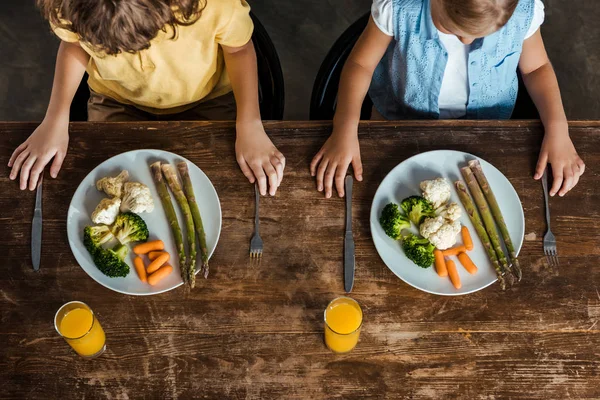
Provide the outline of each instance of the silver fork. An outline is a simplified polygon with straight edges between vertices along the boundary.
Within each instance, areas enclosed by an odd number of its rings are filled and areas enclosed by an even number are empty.
[[[254,259],[260,259],[262,255],[263,251],[263,242],[259,234],[259,204],[260,196],[259,192],[258,185],[255,184],[255,223],[254,232],[250,244],[250,257]]]
[[[558,267],[559,261],[557,252],[556,239],[554,235],[551,231],[550,224],[550,211],[549,206],[548,183],[548,169],[546,168],[543,175],[542,179],[542,183],[544,195],[546,212],[546,219],[548,228],[543,241],[543,246],[544,252],[546,256],[548,264],[552,267]]]

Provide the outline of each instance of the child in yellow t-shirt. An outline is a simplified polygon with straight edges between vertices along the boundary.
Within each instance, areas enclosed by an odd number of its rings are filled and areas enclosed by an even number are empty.
[[[70,104],[85,71],[89,74],[90,99],[88,103],[88,119],[96,121],[119,121],[153,119],[236,119],[236,154],[239,165],[250,182],[258,182],[261,195],[274,194],[282,181],[285,159],[265,133],[259,112],[256,54],[251,40],[253,26],[246,0],[93,0],[37,0],[42,12],[49,21],[55,34],[62,40],[58,52],[52,93],[45,118],[28,139],[15,150],[9,162],[11,180],[16,179],[20,171],[20,188],[33,190],[45,166],[54,158],[50,170],[51,177],[56,177],[66,154],[69,140],[68,129]]]

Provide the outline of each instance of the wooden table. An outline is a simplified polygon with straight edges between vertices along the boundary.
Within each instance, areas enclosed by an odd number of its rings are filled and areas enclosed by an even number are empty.
[[[342,263],[344,208],[342,199],[323,200],[308,172],[309,161],[330,133],[329,123],[286,122],[266,123],[267,132],[287,158],[286,175],[278,196],[262,200],[262,234],[266,248],[261,265],[251,265],[248,254],[254,208],[253,190],[238,169],[234,154],[234,128],[229,123],[73,123],[68,156],[58,179],[44,182],[44,230],[41,272],[33,273],[30,260],[30,229],[35,193],[21,191],[8,178],[7,161],[12,150],[37,126],[31,123],[2,123],[0,143],[0,252],[3,258],[0,279],[0,399],[116,398],[315,399],[321,398],[544,399],[600,399],[600,203],[600,122],[573,122],[570,133],[589,168],[577,188],[565,198],[552,199],[553,226],[561,258],[558,274],[546,267],[541,240],[546,228],[541,185],[531,179],[543,131],[536,122],[460,122],[364,123],[360,129],[365,182],[354,184],[354,215],[357,270],[353,296],[363,307],[365,321],[359,346],[347,355],[334,355],[323,346],[323,309],[332,298],[343,294]],[[520,195],[525,210],[527,239],[522,252],[524,280],[504,293],[495,285],[473,295],[451,298],[422,293],[399,280],[379,259],[369,233],[370,204],[380,181],[396,164],[410,156],[433,149],[454,149],[473,153],[495,164],[510,180]],[[67,208],[77,185],[93,167],[117,153],[140,148],[155,148],[173,151],[193,161],[209,175],[222,201],[223,231],[211,264],[211,277],[190,293],[180,289],[152,297],[136,297],[117,294],[97,284],[75,263],[66,236]],[[107,334],[107,353],[92,362],[78,358],[54,331],[53,316],[62,303],[75,299],[87,302],[99,316]]]

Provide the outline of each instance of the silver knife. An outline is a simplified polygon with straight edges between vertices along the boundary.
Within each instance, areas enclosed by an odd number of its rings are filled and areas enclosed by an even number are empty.
[[[40,267],[41,254],[42,234],[42,180],[41,178],[37,188],[36,195],[36,199],[35,203],[34,216],[32,222],[31,251],[31,255],[33,267],[34,271],[39,271]]]
[[[353,179],[351,175],[347,175],[345,179],[346,214],[346,223],[344,243],[344,284],[345,290],[348,294],[352,290],[354,281],[355,263],[355,248],[352,231],[352,197]]]

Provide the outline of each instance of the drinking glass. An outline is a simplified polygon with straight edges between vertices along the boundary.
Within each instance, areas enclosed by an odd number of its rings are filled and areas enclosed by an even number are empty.
[[[334,352],[339,353],[343,353],[351,351],[356,345],[359,339],[363,316],[362,311],[358,303],[354,300],[348,297],[338,297],[329,303],[324,313],[325,337],[325,342],[328,348]]]
[[[73,301],[65,304],[56,312],[54,323],[57,331],[73,349],[76,352],[83,358],[90,359],[100,356],[104,352],[106,348],[104,331],[100,323],[89,306],[82,302],[78,301]]]

